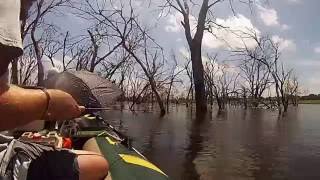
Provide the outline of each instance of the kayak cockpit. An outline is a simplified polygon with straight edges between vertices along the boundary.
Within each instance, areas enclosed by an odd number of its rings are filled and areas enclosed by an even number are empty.
[[[77,150],[84,150],[94,152],[103,156],[106,158],[110,165],[107,179],[118,180],[136,179],[165,180],[169,177],[159,168],[146,159],[142,154],[133,147],[130,139],[118,131],[112,126],[106,122],[98,115],[94,115],[90,114],[73,120],[66,121],[60,125],[58,129],[50,130],[44,130],[36,132],[20,132],[18,139],[24,141],[37,143],[56,147],[57,148],[67,148]]]

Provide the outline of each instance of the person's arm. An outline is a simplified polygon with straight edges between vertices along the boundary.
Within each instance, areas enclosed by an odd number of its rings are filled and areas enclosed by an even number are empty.
[[[38,120],[42,119],[45,114],[48,113],[49,120],[65,120],[80,116],[83,109],[81,109],[72,97],[72,96],[64,92],[57,90],[47,90],[50,96],[50,99],[48,109],[46,109],[47,105],[47,95],[41,90],[37,90],[25,89],[15,86],[2,86],[0,89],[0,130],[11,129],[16,127],[22,125],[26,124],[34,120]]]
[[[47,90],[50,97],[48,109],[46,111],[48,100],[47,94],[40,90],[33,90],[20,88],[16,86],[12,86],[8,84],[8,65],[12,59],[19,57],[23,53],[21,36],[18,27],[20,23],[18,20],[19,14],[22,21],[25,17],[29,8],[35,0],[21,0],[21,6],[18,6],[19,0],[7,0],[0,4],[0,11],[3,11],[0,17],[0,21],[3,21],[2,25],[4,30],[0,35],[1,38],[13,41],[10,43],[4,43],[5,41],[0,43],[0,117],[0,130],[9,129],[19,126],[38,119],[42,119],[42,117],[46,117],[50,120],[64,120],[79,116],[81,113],[81,109],[71,95],[61,91],[55,90]]]

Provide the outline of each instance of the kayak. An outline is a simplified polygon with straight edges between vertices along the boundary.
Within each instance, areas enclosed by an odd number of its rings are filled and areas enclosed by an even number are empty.
[[[71,131],[67,132],[67,136],[70,136],[73,142],[78,142],[80,145],[83,141],[82,149],[85,150],[94,151],[102,154],[108,161],[110,166],[109,169],[108,178],[114,180],[168,180],[169,178],[161,169],[152,163],[138,151],[133,147],[130,139],[121,133],[117,131],[114,127],[107,123],[98,115],[94,115],[86,115],[82,117],[75,120],[77,124],[76,130]],[[75,125],[68,126],[62,125],[60,131],[61,134],[65,134],[66,132],[64,128],[69,128]]]
[[[21,132],[22,135],[19,135],[19,139],[23,141],[36,143],[53,146],[57,148],[67,148],[79,150],[93,151],[103,155],[109,163],[109,170],[107,180],[167,180],[170,178],[162,170],[151,162],[141,153],[132,146],[132,140],[117,130],[105,121],[102,117],[97,114],[89,114],[76,119],[65,121],[60,125],[57,124],[52,131],[44,130],[36,133],[32,132]]]
[[[83,149],[89,150],[93,149],[86,147],[93,146],[98,146],[98,152],[104,155],[104,156],[108,161],[110,165],[109,172],[109,176],[110,174],[112,180],[129,180],[127,179],[136,180],[148,179],[153,180],[167,180],[168,176],[160,169],[149,161],[143,156],[141,154],[129,149],[122,145],[117,141],[108,136],[104,137],[98,137],[88,140]]]

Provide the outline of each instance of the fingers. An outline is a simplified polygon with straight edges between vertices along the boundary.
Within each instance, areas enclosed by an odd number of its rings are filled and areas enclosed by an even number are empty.
[[[75,101],[72,107],[70,107],[70,113],[65,114],[67,118],[68,117],[70,119],[77,118],[81,116],[85,109],[85,107],[83,106],[79,106]]]
[[[86,106],[79,106],[79,109],[81,113],[84,113],[86,108],[84,107]]]
[[[50,102],[49,111],[52,115],[53,120],[64,120],[76,118],[81,116],[85,109],[85,107],[83,106],[79,106],[75,99],[69,94],[65,92],[58,90],[50,90],[51,94],[50,93],[51,98]]]
[[[74,109],[73,107],[74,111],[73,110],[74,113],[73,115],[72,118],[76,118],[81,116],[85,111],[85,107],[83,106],[79,106],[77,103],[74,107],[73,105]]]

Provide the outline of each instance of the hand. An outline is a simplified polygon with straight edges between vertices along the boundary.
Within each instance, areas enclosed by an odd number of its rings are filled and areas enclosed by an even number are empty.
[[[59,90],[47,90],[50,96],[49,107],[48,105],[47,116],[47,120],[66,120],[78,117],[80,116],[83,111],[84,113],[84,107],[79,106],[72,96],[69,94]]]

